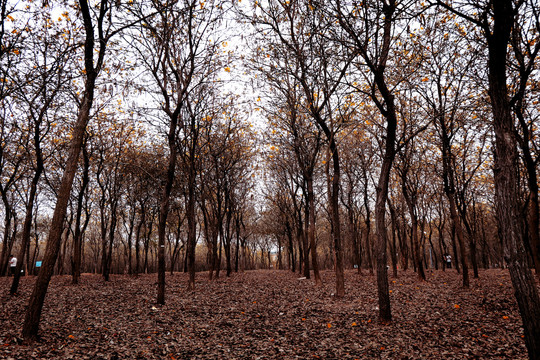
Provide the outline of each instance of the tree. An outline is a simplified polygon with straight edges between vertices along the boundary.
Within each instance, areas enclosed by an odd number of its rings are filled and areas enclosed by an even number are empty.
[[[251,21],[257,28],[257,32],[264,37],[263,46],[268,46],[282,58],[294,58],[294,63],[279,63],[279,71],[294,78],[302,90],[304,102],[298,104],[325,135],[329,148],[330,157],[332,161],[332,172],[330,179],[329,205],[331,218],[333,245],[335,254],[336,284],[336,297],[343,297],[345,293],[343,267],[343,255],[339,206],[340,168],[338,143],[336,137],[344,118],[334,112],[334,107],[343,93],[343,80],[355,55],[355,51],[351,52],[338,41],[333,41],[330,35],[332,20],[326,16],[324,4],[295,1],[283,3],[271,1],[263,7],[257,4]],[[266,56],[264,48],[260,46],[261,51],[260,56]],[[270,40],[271,44],[265,44]]]
[[[535,2],[504,0],[502,1],[484,1],[480,3],[458,2],[452,6],[440,1],[436,3],[479,28],[487,45],[488,91],[491,102],[495,140],[494,174],[495,182],[495,207],[499,231],[504,248],[504,257],[509,270],[525,332],[525,342],[531,359],[540,358],[540,299],[534,279],[527,263],[521,223],[518,191],[519,185],[517,142],[507,75],[507,58],[511,43],[512,29],[519,28],[519,18],[531,5],[534,10]]]
[[[302,237],[305,241],[303,245],[304,253],[304,276],[310,279],[309,253],[310,249],[315,282],[317,286],[321,284],[317,254],[317,245],[315,240],[316,230],[316,206],[314,186],[316,166],[320,157],[320,151],[323,144],[321,130],[310,124],[309,115],[298,105],[305,101],[299,88],[300,84],[295,77],[299,76],[299,65],[295,58],[280,57],[278,49],[268,60],[264,57],[257,57],[252,60],[256,69],[260,72],[264,80],[271,85],[270,91],[266,94],[264,102],[269,104],[262,107],[268,116],[272,132],[279,139],[277,143],[280,148],[285,147],[290,148],[302,176],[300,185],[305,199],[305,233]],[[291,69],[289,71],[274,71],[281,66]]]
[[[43,140],[50,130],[56,108],[53,104],[59,93],[63,90],[65,82],[70,79],[66,73],[66,65],[73,47],[68,40],[64,43],[53,41],[59,37],[58,33],[64,30],[56,28],[53,33],[46,33],[39,37],[34,33],[25,40],[32,45],[28,50],[32,51],[26,76],[34,79],[17,94],[28,114],[27,125],[28,132],[32,136],[27,148],[29,160],[34,173],[32,178],[25,209],[26,213],[23,225],[23,230],[17,266],[10,291],[11,295],[17,292],[26,252],[29,247],[34,207],[39,182],[44,169],[44,157],[42,147]],[[50,14],[44,14],[42,21],[46,24],[50,19]]]
[[[142,25],[140,31],[143,36],[135,47],[139,52],[139,58],[146,68],[156,89],[155,96],[159,99],[160,107],[167,118],[167,139],[169,150],[166,180],[162,190],[158,229],[158,288],[157,303],[164,304],[165,299],[165,235],[170,199],[177,163],[177,149],[180,131],[189,132],[190,117],[183,117],[187,101],[198,101],[189,94],[196,88],[211,80],[220,67],[218,58],[221,42],[217,32],[223,8],[219,2],[202,3],[191,0],[187,0],[176,4],[159,4],[154,2],[152,6],[159,15]],[[195,200],[194,187],[191,185],[187,208],[188,218],[188,237],[187,252],[190,275],[188,288],[193,289],[195,278],[195,251],[196,237]],[[190,178],[194,186],[195,174],[191,173]],[[154,53],[158,56],[147,56]]]
[[[540,52],[540,42],[538,42],[540,19],[538,8],[531,3],[522,13],[517,16],[513,26],[510,43],[511,43],[509,74],[512,83],[517,84],[510,89],[513,91],[510,103],[519,125],[516,136],[521,152],[527,176],[527,183],[529,191],[528,204],[528,214],[527,219],[529,236],[524,238],[526,247],[530,248],[537,276],[540,277],[540,237],[539,233],[540,221],[539,196],[537,166],[540,160],[534,140],[536,135],[536,129],[534,125],[538,119],[535,110],[539,100],[535,100],[538,94],[538,80],[535,74],[538,70],[538,56]]]
[[[396,151],[396,145],[397,113],[394,94],[386,72],[392,46],[394,29],[400,10],[407,8],[408,4],[404,3],[400,4],[400,8],[395,0],[373,1],[360,5],[355,2],[344,2],[338,0],[333,4],[339,24],[350,36],[348,45],[360,56],[363,62],[358,65],[366,68],[372,77],[366,90],[355,86],[358,91],[366,93],[373,101],[386,121],[386,133],[384,137],[384,154],[377,186],[377,196],[375,210],[377,240],[376,247],[378,296],[379,300],[379,320],[384,323],[392,321],[387,270],[387,234],[385,220],[390,174]]]
[[[30,341],[37,339],[41,312],[60,247],[63,224],[71,192],[74,177],[76,172],[79,154],[83,143],[86,126],[89,120],[94,97],[94,92],[97,78],[102,68],[105,57],[107,45],[110,39],[119,30],[112,30],[110,26],[111,16],[111,10],[109,2],[105,0],[100,1],[97,21],[93,19],[87,0],[80,0],[79,5],[80,13],[83,19],[85,32],[84,55],[84,63],[85,83],[77,119],[74,124],[68,159],[58,192],[58,196],[48,237],[43,263],[28,305],[22,332],[23,339]],[[94,57],[96,36],[94,28],[94,20],[98,30],[97,37],[98,41],[97,58]]]

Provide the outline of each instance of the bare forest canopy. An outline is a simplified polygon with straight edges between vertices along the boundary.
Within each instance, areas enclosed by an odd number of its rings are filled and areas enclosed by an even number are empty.
[[[478,278],[479,268],[508,268],[522,318],[537,319],[524,325],[529,356],[540,356],[540,302],[531,269],[540,272],[538,181],[540,76],[538,66],[540,11],[537,1],[397,1],[221,0],[199,1],[16,1],[0,0],[0,164],[1,226],[0,274],[8,274],[10,253],[19,259],[11,293],[17,293],[20,274],[39,274],[22,335],[35,336],[48,283],[53,274],[70,274],[76,284],[82,273],[99,273],[108,281],[110,274],[158,273],[158,304],[165,303],[165,272],[188,272],[187,287],[195,289],[195,272],[208,271],[210,279],[248,269],[289,269],[322,284],[321,269],[335,270],[336,297],[345,297],[345,269],[376,274],[381,323],[392,322],[388,277],[412,268],[422,280],[429,280],[428,269],[458,268],[464,289],[470,286],[469,272]]]

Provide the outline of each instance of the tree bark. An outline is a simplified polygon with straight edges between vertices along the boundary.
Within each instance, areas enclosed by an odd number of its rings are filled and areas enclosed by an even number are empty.
[[[535,281],[527,264],[526,253],[524,248],[520,215],[518,183],[519,184],[517,143],[508,95],[506,72],[506,58],[511,29],[514,25],[515,15],[518,9],[514,9],[512,0],[493,1],[494,20],[492,33],[486,23],[484,31],[488,42],[489,95],[492,103],[493,119],[496,146],[494,167],[495,183],[495,207],[500,233],[504,247],[504,257],[508,267],[523,323],[526,345],[531,359],[540,359],[540,299]]]
[[[462,285],[465,289],[469,287],[469,277],[467,259],[467,251],[465,243],[464,234],[456,203],[455,195],[454,174],[452,166],[452,156],[450,142],[450,137],[444,116],[439,114],[437,117],[441,131],[443,167],[443,178],[444,190],[449,202],[452,225],[458,240],[460,250],[460,254],[462,273]],[[456,256],[455,261],[456,267],[458,270],[458,260]]]
[[[321,285],[322,283],[321,277],[319,271],[319,267],[317,257],[317,249],[315,239],[315,203],[313,185],[313,179],[311,175],[306,179],[307,193],[308,223],[308,231],[307,235],[308,237],[311,250],[311,256],[314,275],[316,285]]]
[[[58,193],[58,196],[50,227],[45,253],[41,269],[32,292],[26,314],[22,331],[22,336],[25,340],[30,341],[37,339],[41,312],[50,280],[52,276],[60,247],[64,220],[71,192],[73,181],[77,168],[77,164],[94,97],[95,82],[103,63],[106,41],[102,32],[103,18],[109,10],[107,0],[101,2],[98,26],[100,41],[100,48],[96,67],[94,67],[94,31],[89,8],[86,0],[79,0],[81,11],[83,17],[86,34],[84,49],[85,53],[84,57],[86,74],[85,90],[77,120],[73,129],[68,158]]]
[[[16,266],[15,273],[10,291],[11,295],[17,293],[19,283],[24,261],[23,261],[26,254],[27,248],[29,248],[33,214],[33,209],[39,180],[44,169],[43,158],[40,143],[40,133],[39,126],[37,123],[34,136],[34,142],[36,154],[36,167],[34,175],[32,179],[28,202],[27,201],[25,220],[23,226],[23,231],[20,251],[18,257],[19,260]],[[28,268],[26,273],[28,275]]]
[[[162,194],[160,207],[158,231],[158,282],[157,303],[161,305],[165,305],[165,236],[167,220],[169,210],[170,196],[172,189],[176,167],[176,161],[177,157],[176,152],[176,137],[179,113],[181,107],[178,105],[170,119],[169,130],[168,135],[169,155],[166,180]]]
[[[77,204],[75,230],[73,241],[72,284],[78,284],[81,272],[82,252],[82,237],[83,231],[81,228],[81,220],[84,196],[89,182],[89,156],[83,144],[83,158],[84,162],[83,171],[83,176],[81,186],[77,200]],[[88,216],[84,223],[88,224],[89,219]]]

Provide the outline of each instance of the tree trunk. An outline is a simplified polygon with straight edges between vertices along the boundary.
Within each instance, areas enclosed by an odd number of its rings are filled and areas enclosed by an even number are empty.
[[[43,158],[40,143],[40,132],[39,123],[36,121],[34,135],[34,143],[36,155],[36,167],[34,175],[32,179],[30,191],[26,208],[25,220],[23,225],[23,229],[20,252],[18,257],[19,261],[16,265],[15,273],[10,291],[11,295],[17,292],[24,261],[23,262],[27,249],[29,250],[33,213],[34,203],[37,190],[37,186],[41,175],[44,169]],[[28,268],[26,273],[28,276]]]
[[[80,190],[77,199],[77,205],[75,227],[75,231],[73,239],[73,251],[72,272],[73,270],[72,279],[72,284],[78,284],[81,272],[82,252],[82,237],[83,231],[81,231],[81,220],[84,196],[89,182],[89,157],[85,146],[83,144],[83,159],[84,163],[83,170],[83,176]],[[89,218],[84,221],[88,224]]]
[[[379,305],[379,321],[382,323],[389,323],[392,321],[387,268],[387,234],[385,221],[386,209],[386,202],[388,195],[388,189],[391,169],[395,156],[395,144],[397,121],[394,105],[394,97],[387,92],[386,97],[389,100],[387,104],[388,108],[386,119],[387,123],[385,147],[385,151],[379,179],[376,191],[377,195],[375,208],[376,228],[377,242],[376,247],[377,269],[377,282]],[[381,76],[376,74],[376,77]]]
[[[437,115],[438,121],[440,126],[442,135],[443,178],[444,190],[449,202],[450,208],[450,214],[453,228],[455,232],[459,244],[462,273],[462,285],[465,289],[469,287],[469,277],[467,259],[467,251],[465,243],[464,234],[460,218],[457,210],[457,206],[455,196],[454,174],[452,164],[452,158],[450,138],[446,124],[446,120],[443,115]],[[458,269],[458,260],[456,256],[455,263]]]
[[[321,277],[319,271],[319,267],[317,257],[317,251],[315,239],[315,203],[313,185],[313,180],[312,176],[308,176],[306,180],[307,190],[307,203],[308,215],[307,219],[308,227],[308,233],[307,233],[311,250],[311,256],[314,275],[316,285],[321,285],[322,283]]]
[[[393,277],[396,278],[398,277],[397,260],[397,250],[396,237],[399,236],[398,232],[399,232],[396,213],[395,209],[389,199],[387,199],[390,211],[391,219],[391,230],[392,234],[391,251],[391,257],[393,273]]]
[[[80,5],[86,32],[86,40],[84,45],[86,78],[85,89],[78,117],[73,129],[68,158],[65,169],[58,192],[57,200],[50,227],[45,253],[40,272],[36,281],[35,286],[30,298],[22,330],[22,336],[25,340],[30,341],[37,339],[42,308],[50,280],[52,276],[60,247],[64,221],[71,192],[73,181],[77,168],[77,163],[90,113],[94,96],[95,81],[103,60],[106,41],[102,41],[100,49],[97,68],[94,68],[94,32],[89,8],[87,1],[81,0]],[[108,9],[103,3],[100,11],[103,17]],[[102,24],[98,24],[100,29]]]
[[[411,220],[411,239],[413,247],[415,263],[415,267],[417,271],[418,276],[421,281],[426,281],[426,275],[424,269],[423,255],[420,252],[420,240],[418,236],[418,220],[416,200],[416,194],[414,190],[409,190],[407,183],[407,175],[408,169],[404,169],[402,175],[402,192],[406,202],[409,211],[409,215]]]
[[[527,173],[527,182],[529,190],[528,209],[527,219],[529,232],[529,241],[531,250],[531,254],[537,277],[540,277],[540,238],[539,233],[540,221],[539,198],[539,192],[536,162],[533,160],[529,144],[529,140],[530,136],[528,128],[523,115],[521,112],[521,104],[519,104],[515,112],[519,120],[523,133],[523,138],[519,143],[523,153],[523,156]]]
[[[8,264],[8,257],[11,252],[14,239],[13,237],[10,237],[11,228],[12,214],[11,206],[7,197],[5,189],[2,189],[2,198],[4,205],[4,227],[3,242],[0,266],[0,276],[6,275]]]
[[[176,145],[178,118],[180,112],[181,106],[177,106],[170,118],[170,123],[168,135],[169,156],[166,181],[162,192],[159,217],[158,234],[158,282],[157,303],[161,305],[165,305],[165,237],[167,220],[169,209],[170,196],[174,180],[176,165],[177,154],[176,149]]]
[[[334,248],[335,260],[336,286],[336,297],[341,298],[345,296],[344,272],[343,265],[343,252],[341,234],[341,229],[339,209],[340,168],[338,148],[335,139],[334,134],[327,126],[324,120],[321,119],[320,116],[316,116],[317,122],[325,134],[329,142],[330,155],[332,159],[333,173],[331,177],[330,200],[330,209],[331,213],[333,244]]]
[[[506,71],[506,62],[510,33],[515,21],[514,15],[517,11],[513,7],[513,0],[493,2],[494,18],[493,31],[484,30],[488,43],[489,60],[488,64],[489,72],[489,93],[492,105],[494,130],[495,134],[495,160],[494,164],[495,186],[495,207],[500,233],[504,247],[504,257],[508,266],[524,328],[525,341],[529,354],[530,359],[540,359],[540,299],[535,281],[527,264],[526,254],[523,242],[520,213],[518,183],[519,185],[517,142],[514,134],[515,130],[509,104]]]
[[[195,173],[194,164],[190,165],[188,180],[188,199],[186,213],[188,224],[187,253],[186,255],[187,259],[187,266],[189,275],[188,284],[188,290],[195,290],[195,257],[196,235],[196,228],[197,224],[196,220],[195,203],[195,193],[194,189],[195,179]]]
[[[363,191],[363,195],[364,207],[366,211],[365,224],[366,228],[365,235],[365,240],[366,252],[369,274],[372,275],[374,274],[373,267],[372,252],[372,248],[370,239],[371,231],[371,212],[369,206],[368,185],[367,170],[364,166],[363,173],[364,184]]]

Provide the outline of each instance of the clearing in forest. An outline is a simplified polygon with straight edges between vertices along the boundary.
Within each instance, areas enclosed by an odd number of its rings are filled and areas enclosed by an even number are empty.
[[[428,272],[428,282],[419,282],[414,272],[401,272],[399,278],[390,278],[393,324],[384,326],[377,323],[376,281],[374,276],[346,272],[346,298],[334,298],[334,274],[330,271],[322,272],[323,286],[315,287],[312,280],[299,279],[300,275],[285,271],[260,271],[240,273],[209,282],[206,273],[197,273],[196,292],[186,292],[187,274],[167,275],[166,306],[156,306],[157,275],[143,275],[137,278],[124,275],[113,275],[110,282],[104,282],[99,275],[82,276],[81,285],[71,286],[69,276],[54,276],[44,306],[40,330],[41,341],[31,346],[17,344],[25,313],[35,277],[22,278],[19,296],[8,295],[11,278],[0,278],[1,293],[0,324],[0,359],[327,359],[527,359],[527,354],[522,335],[521,323],[508,274],[505,270],[480,271],[480,278],[472,280],[470,289],[461,289],[461,277],[453,270]]]

